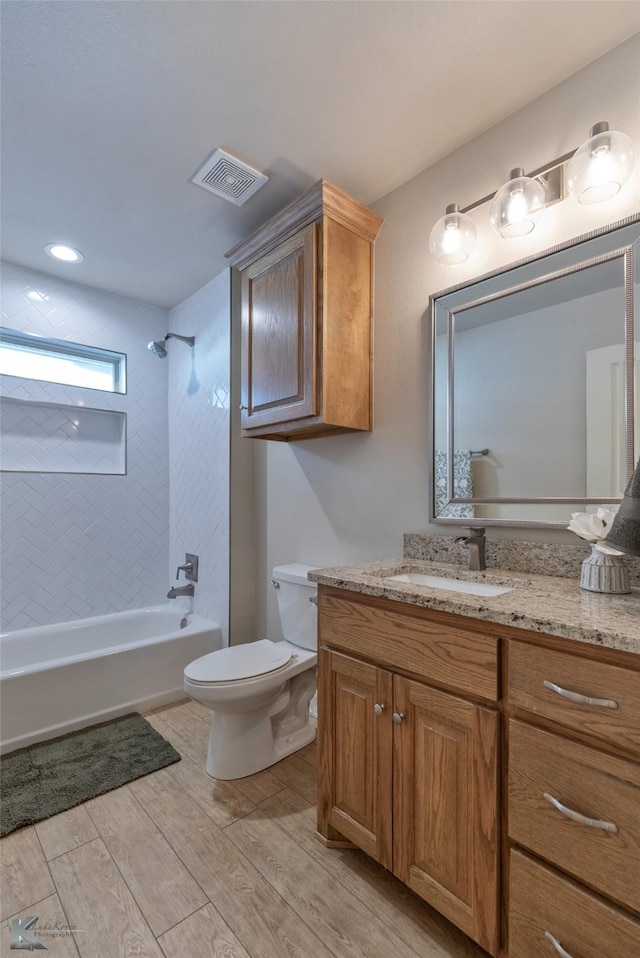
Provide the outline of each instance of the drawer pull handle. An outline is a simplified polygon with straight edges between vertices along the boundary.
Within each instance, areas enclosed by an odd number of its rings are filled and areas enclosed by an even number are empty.
[[[564,815],[574,821],[580,824],[614,833],[618,832],[617,826],[613,823],[602,820],[593,819],[583,815],[567,807],[550,794],[545,792],[542,797],[551,804]]]
[[[596,698],[591,697],[565,689],[558,685],[548,680],[544,680],[543,685],[547,688],[568,699],[573,702],[584,705],[615,709],[619,708],[617,702],[613,700]]]
[[[545,930],[544,936],[547,940],[551,942],[557,953],[562,958],[572,958],[569,952],[564,949],[558,940],[549,932]]]

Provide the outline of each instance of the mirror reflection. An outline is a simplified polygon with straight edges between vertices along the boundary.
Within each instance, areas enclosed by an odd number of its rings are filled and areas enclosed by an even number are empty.
[[[460,522],[480,519],[487,524],[567,524],[571,511],[620,500],[640,447],[640,325],[633,311],[639,300],[638,279],[639,227],[635,220],[498,274],[434,296],[431,303],[433,363],[432,405],[433,459],[432,520]]]

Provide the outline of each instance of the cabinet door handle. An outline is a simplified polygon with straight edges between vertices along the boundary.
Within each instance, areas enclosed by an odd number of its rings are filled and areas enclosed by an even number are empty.
[[[375,705],[374,703],[374,713],[378,716],[380,716],[385,712],[386,706],[383,704],[376,703]]]
[[[239,409],[242,413],[242,411],[246,411],[248,410],[248,406],[243,404],[240,404]]]
[[[601,829],[613,833],[617,833],[618,829],[615,824],[607,821],[590,818],[579,813],[567,807],[550,794],[545,792],[542,797],[551,804],[564,815],[577,823],[591,827]]]
[[[549,932],[545,930],[544,937],[549,941],[550,941],[557,953],[562,958],[572,958],[569,952],[564,949],[558,940]]]
[[[400,725],[404,719],[405,716],[404,713],[398,712],[394,712],[392,715],[392,719],[395,724]]]
[[[547,688],[567,699],[573,702],[584,705],[613,709],[617,709],[618,705],[616,701],[607,699],[595,698],[568,690],[548,680],[544,680],[543,685]]]

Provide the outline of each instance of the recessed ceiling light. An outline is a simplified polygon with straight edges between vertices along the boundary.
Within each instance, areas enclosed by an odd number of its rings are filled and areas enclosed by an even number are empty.
[[[49,244],[44,247],[46,253],[52,257],[63,262],[74,263],[82,261],[85,258],[81,252],[67,245],[53,243]]]

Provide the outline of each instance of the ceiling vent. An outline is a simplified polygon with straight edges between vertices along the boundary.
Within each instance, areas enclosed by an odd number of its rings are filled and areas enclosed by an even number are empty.
[[[268,177],[249,166],[221,149],[217,149],[210,155],[202,166],[192,178],[192,182],[238,206],[242,205],[268,181]]]

